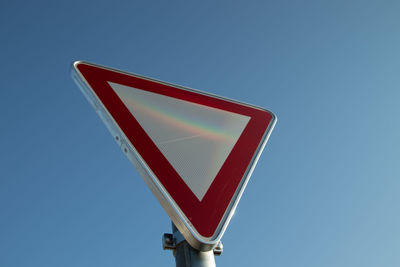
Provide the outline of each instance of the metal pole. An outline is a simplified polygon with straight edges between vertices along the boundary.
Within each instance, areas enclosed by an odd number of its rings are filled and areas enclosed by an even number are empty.
[[[181,238],[176,238],[181,234],[174,224],[172,223],[173,234],[177,240],[184,240],[178,244],[176,244],[176,248],[173,253],[175,257],[176,263],[176,267],[216,267],[213,250],[205,252],[199,251],[190,246],[185,239]]]
[[[172,228],[173,234],[164,234],[163,239],[163,249],[172,249],[175,259],[176,263],[176,267],[216,267],[214,256],[214,250],[207,251],[205,252],[197,250],[190,246],[176,227],[172,222]],[[220,251],[215,253],[218,255],[222,252],[222,245],[220,245],[219,250]]]

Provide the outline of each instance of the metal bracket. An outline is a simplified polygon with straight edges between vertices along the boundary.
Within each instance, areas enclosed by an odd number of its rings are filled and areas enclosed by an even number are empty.
[[[164,233],[162,237],[162,244],[163,250],[175,250],[179,244],[185,240],[181,234],[176,235],[168,233]],[[222,254],[223,250],[223,245],[221,241],[213,248],[213,252],[215,256],[219,256]]]
[[[176,248],[176,244],[175,240],[173,236],[173,234],[168,233],[164,233],[162,239],[162,244],[163,250],[174,250]]]
[[[216,246],[215,248],[214,246],[213,252],[215,256],[220,256],[222,254],[223,250],[223,245],[221,241],[219,241],[217,245]]]

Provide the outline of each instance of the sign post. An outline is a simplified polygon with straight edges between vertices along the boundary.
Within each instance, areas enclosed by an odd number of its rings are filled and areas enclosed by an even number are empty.
[[[176,263],[176,267],[216,267],[214,258],[215,250],[204,251],[200,251],[195,249],[191,246],[189,244],[183,237],[179,231],[172,222],[172,227],[173,235],[165,234],[163,240],[163,245],[164,249],[167,249],[165,246],[167,241],[166,240],[166,235],[170,236],[167,238],[173,238],[168,240],[170,247],[168,248],[173,250],[173,254],[175,258]]]
[[[186,242],[197,251],[210,252],[220,244],[220,240],[232,216],[252,172],[276,122],[276,118],[273,113],[265,109],[192,89],[179,86],[85,62],[78,61],[73,64],[72,75],[84,94],[102,119],[121,148],[136,168],[176,226]],[[176,252],[180,255],[181,248],[177,247]]]

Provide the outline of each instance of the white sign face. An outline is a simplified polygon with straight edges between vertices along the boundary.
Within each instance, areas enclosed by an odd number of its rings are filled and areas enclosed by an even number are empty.
[[[109,84],[165,157],[196,196],[201,201],[232,149],[248,122],[250,117],[214,108],[210,108],[203,105],[195,104],[182,100],[122,85],[109,82]]]
[[[177,86],[83,62],[74,62],[74,77],[89,100],[96,107],[107,126],[127,153],[130,159],[180,231],[191,245],[200,250],[209,250],[217,244],[227,226],[246,184],[276,121],[275,116],[267,110],[190,89]]]

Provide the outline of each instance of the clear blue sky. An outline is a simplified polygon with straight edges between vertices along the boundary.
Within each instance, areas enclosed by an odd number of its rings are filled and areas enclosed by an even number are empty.
[[[73,60],[85,60],[229,97],[270,109],[278,116],[278,123],[256,168],[236,212],[223,238],[224,254],[216,259],[218,266],[256,266],[353,267],[400,266],[400,102],[400,1],[394,1],[132,1],[0,1],[1,64],[0,117],[0,267],[175,266],[172,253],[161,249],[161,234],[170,231],[169,219],[134,168],[120,150],[106,128],[71,79],[69,69]]]

